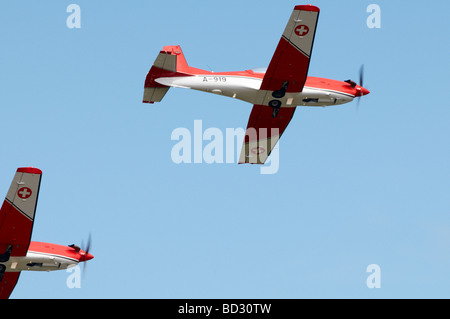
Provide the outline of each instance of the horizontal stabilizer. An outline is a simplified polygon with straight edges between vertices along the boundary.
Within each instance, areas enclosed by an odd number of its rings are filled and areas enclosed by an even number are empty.
[[[171,87],[150,87],[148,88],[144,88],[144,92],[143,103],[149,103],[153,104],[155,102],[160,102],[165,95],[169,89]]]
[[[147,75],[144,86],[144,92],[143,103],[149,103],[160,102],[167,92],[170,87],[157,83],[155,80],[161,77],[173,76],[180,72],[186,72],[189,68],[180,46],[164,46],[162,51],[158,55],[150,70]]]

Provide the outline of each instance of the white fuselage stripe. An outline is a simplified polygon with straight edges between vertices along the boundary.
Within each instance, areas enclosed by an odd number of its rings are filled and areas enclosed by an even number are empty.
[[[267,105],[273,99],[271,91],[260,90],[262,79],[250,76],[241,75],[213,74],[198,74],[190,76],[168,77],[162,77],[154,80],[163,85],[198,90],[235,98],[253,104]],[[324,106],[344,104],[352,101],[355,97],[355,95],[337,90],[305,86],[302,92],[294,93],[286,93],[285,97],[281,98],[282,107],[309,106]]]
[[[40,252],[32,251],[28,251],[27,254],[27,256],[29,252],[30,253],[40,256],[44,258],[49,257],[54,257],[64,259],[71,261],[77,262],[78,263],[80,261],[74,258],[68,257],[63,255],[55,254]]]

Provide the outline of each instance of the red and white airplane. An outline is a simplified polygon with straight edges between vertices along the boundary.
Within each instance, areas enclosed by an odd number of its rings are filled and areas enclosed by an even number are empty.
[[[27,167],[28,168],[18,168],[0,211],[0,299],[8,299],[18,280],[21,271],[49,271],[65,269],[76,265],[80,262],[84,262],[94,258],[89,252],[89,242],[86,249],[82,250],[76,245],[65,246],[40,242],[32,242],[31,238],[42,173],[40,169]]]
[[[146,77],[144,88],[143,103],[149,103],[160,102],[170,87],[179,87],[203,91],[239,99],[254,104],[249,119],[245,138],[240,156],[239,163],[263,164],[285,130],[293,116],[297,106],[324,106],[344,104],[350,102],[356,97],[360,97],[370,93],[366,88],[362,87],[362,71],[360,71],[360,85],[351,80],[341,81],[307,76],[320,8],[312,5],[296,5],[294,9],[269,65],[266,71],[251,70],[232,72],[212,72],[188,66],[180,46],[166,46],[160,52]]]

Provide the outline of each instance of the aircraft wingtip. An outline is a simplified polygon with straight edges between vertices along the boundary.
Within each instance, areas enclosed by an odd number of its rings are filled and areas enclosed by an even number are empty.
[[[42,174],[42,171],[40,169],[32,167],[22,167],[17,169],[17,172],[27,173],[34,174]]]

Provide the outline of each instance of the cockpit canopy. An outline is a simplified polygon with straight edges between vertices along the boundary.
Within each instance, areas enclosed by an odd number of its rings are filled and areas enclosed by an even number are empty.
[[[260,67],[256,68],[250,70],[253,71],[255,73],[266,73],[267,69],[267,67]]]

